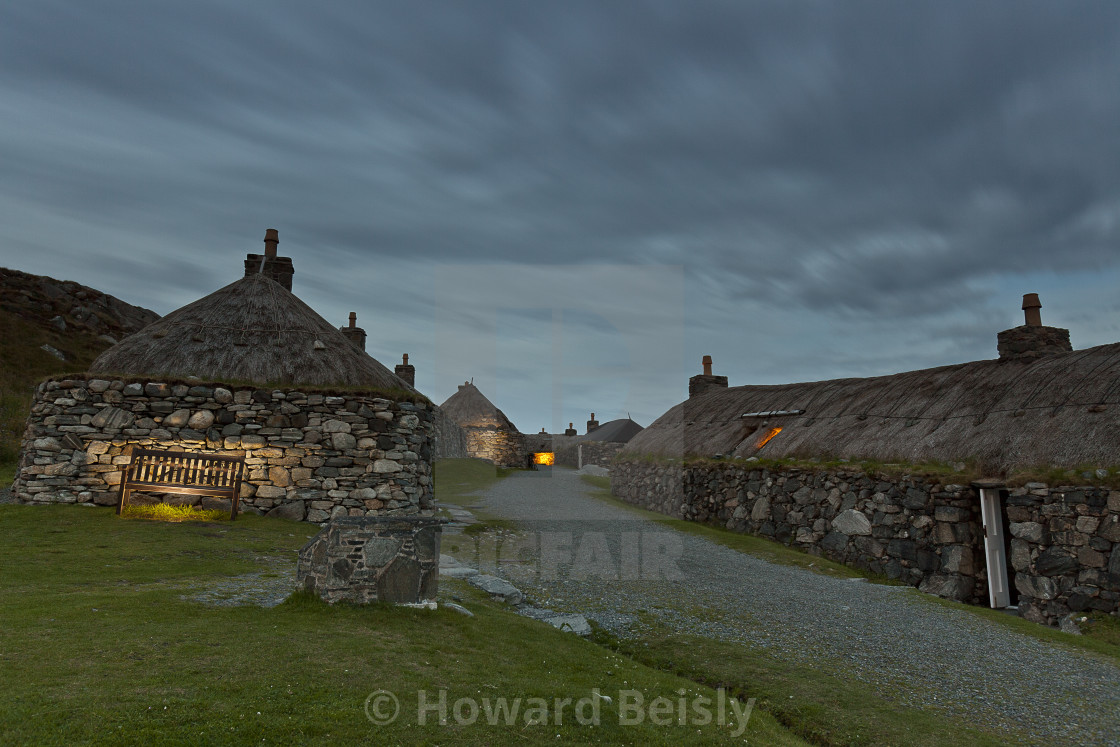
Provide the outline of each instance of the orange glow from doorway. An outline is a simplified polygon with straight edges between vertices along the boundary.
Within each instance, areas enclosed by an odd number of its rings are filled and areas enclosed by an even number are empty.
[[[533,458],[533,463],[540,465],[554,465],[554,454],[551,452],[541,452],[539,453],[534,453]]]
[[[776,427],[771,429],[760,439],[756,445],[756,449],[761,449],[772,439],[781,432],[782,428]]]

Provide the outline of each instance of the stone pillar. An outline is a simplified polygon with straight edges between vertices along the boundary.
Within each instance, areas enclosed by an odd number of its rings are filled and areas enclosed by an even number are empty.
[[[400,604],[421,604],[434,607],[437,594],[441,531],[445,520],[433,517],[366,517],[339,518],[330,522],[300,550],[297,568],[297,582],[304,588],[317,594],[327,602],[345,601],[354,603],[385,602]]]
[[[408,354],[404,354],[402,363],[395,366],[395,374],[411,386],[415,386],[415,367],[409,363],[409,358]]]

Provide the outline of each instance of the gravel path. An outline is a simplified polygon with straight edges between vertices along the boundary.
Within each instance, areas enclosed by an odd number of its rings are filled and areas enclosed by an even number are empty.
[[[838,579],[760,560],[698,537],[681,533],[589,496],[592,489],[572,470],[556,468],[550,471],[516,473],[479,496],[477,505],[491,515],[516,521],[525,531],[517,533],[445,536],[444,547],[460,560],[512,581],[537,604],[561,612],[580,612],[622,637],[637,635],[653,620],[679,632],[739,643],[785,659],[842,670],[909,705],[947,710],[989,727],[1025,732],[1040,743],[1120,744],[1120,668],[1110,660],[1032,639],[967,613],[933,604],[914,589]],[[643,580],[642,572],[657,574],[660,580]]]

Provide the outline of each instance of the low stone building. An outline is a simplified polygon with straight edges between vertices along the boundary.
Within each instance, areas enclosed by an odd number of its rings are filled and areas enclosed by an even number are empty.
[[[1096,610],[1120,614],[1120,491],[1113,487],[1120,472],[1120,343],[1072,352],[1067,331],[1041,326],[1036,295],[1025,296],[1026,324],[998,334],[1000,358],[887,376],[772,386],[728,387],[725,378],[712,375],[710,359],[690,384],[690,396],[633,438],[620,454],[612,471],[612,491],[623,500],[673,515],[767,536],[919,586],[926,591],[955,599],[1017,609],[1027,619],[1052,623],[1073,611]],[[1016,474],[1044,474],[1055,469],[1067,476],[1059,484],[1016,478]],[[858,466],[864,461],[886,464],[881,468]]]
[[[587,432],[583,435],[563,439],[556,450],[556,462],[561,465],[578,468],[590,465],[610,468],[613,461],[631,439],[644,429],[629,417],[616,419],[600,425],[595,418],[595,413],[591,413],[591,418],[587,423]]]
[[[154,322],[103,353],[85,374],[51,379],[40,384],[32,406],[13,492],[23,502],[75,502],[111,505],[133,447],[243,455],[248,468],[241,495],[242,509],[319,522],[335,516],[411,515],[431,512],[434,406],[414,388],[356,346],[290,291],[293,271],[290,258],[276,256],[277,234],[269,229],[264,255],[249,254],[243,278]]]
[[[468,381],[458,387],[458,391],[440,405],[440,409],[464,431],[467,455],[473,458],[484,459],[502,467],[524,467],[526,463],[526,450],[523,436],[503,412],[489,401],[472,382]]]

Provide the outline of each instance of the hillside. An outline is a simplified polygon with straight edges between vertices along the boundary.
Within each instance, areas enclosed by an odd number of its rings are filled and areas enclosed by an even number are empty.
[[[112,296],[72,281],[66,281],[0,268],[0,487],[5,487],[18,453],[20,440],[34,388],[39,380],[51,374],[84,370],[100,352],[160,317],[155,312],[126,303]]]

